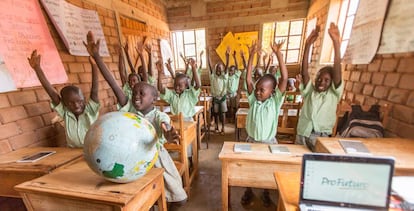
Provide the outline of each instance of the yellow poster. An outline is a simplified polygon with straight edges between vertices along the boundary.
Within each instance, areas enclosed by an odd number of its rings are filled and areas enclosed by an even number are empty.
[[[258,32],[251,32],[237,33],[233,36],[232,32],[228,32],[225,36],[220,44],[216,49],[216,53],[218,54],[224,64],[225,62],[225,53],[227,49],[227,47],[230,47],[230,54],[229,65],[234,65],[233,52],[236,51],[236,56],[238,64],[238,68],[240,69],[244,69],[243,63],[241,57],[240,52],[243,51],[246,61],[246,63],[249,57],[248,48],[252,43],[253,41],[258,39]],[[255,64],[256,62],[256,58],[255,56],[253,63]]]

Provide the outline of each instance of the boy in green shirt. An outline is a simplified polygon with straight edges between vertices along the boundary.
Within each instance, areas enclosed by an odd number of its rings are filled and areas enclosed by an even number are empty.
[[[343,90],[343,86],[341,74],[340,41],[340,34],[337,26],[333,23],[331,23],[328,32],[333,42],[334,52],[334,65],[321,68],[316,76],[315,85],[310,82],[310,77],[308,71],[308,60],[310,47],[317,38],[319,31],[319,25],[314,29],[309,36],[306,41],[303,57],[301,75],[297,75],[297,80],[301,82],[299,87],[304,103],[298,120],[296,144],[306,144],[313,152],[317,136],[325,137],[331,135],[336,119],[336,112],[337,104],[341,98]]]
[[[75,86],[65,86],[60,92],[60,96],[47,79],[40,65],[41,55],[37,54],[37,50],[34,50],[28,60],[30,65],[34,70],[40,82],[52,100],[51,106],[65,122],[65,126],[67,146],[74,148],[83,147],[84,142],[84,138],[91,124],[95,122],[99,115],[99,110],[100,106],[98,96],[98,70],[90,57],[89,60],[92,67],[92,82],[90,98],[87,104],[85,104],[85,100],[81,90]]]
[[[162,168],[165,170],[163,175],[165,183],[166,194],[167,202],[177,204],[181,204],[186,202],[187,196],[185,190],[183,189],[181,177],[172,160],[167,150],[163,146],[165,141],[173,142],[174,139],[178,137],[178,135],[174,128],[170,123],[170,119],[168,115],[156,109],[154,105],[158,94],[156,88],[145,82],[139,82],[135,84],[132,90],[133,92],[131,100],[125,95],[117,84],[114,78],[110,73],[99,54],[99,40],[95,43],[91,32],[88,33],[91,37],[88,41],[88,52],[95,60],[102,74],[107,81],[117,97],[119,106],[121,107],[120,111],[134,112],[150,121],[156,129],[159,140],[157,145],[159,150],[159,154],[158,159],[155,164],[155,167]]]
[[[246,123],[246,129],[248,136],[247,141],[255,143],[259,142],[271,144],[277,144],[277,141],[275,137],[277,132],[278,120],[279,112],[284,100],[284,95],[286,88],[288,75],[286,66],[283,61],[283,56],[280,50],[285,41],[280,41],[282,42],[275,43],[271,46],[278,59],[281,69],[281,76],[279,84],[273,75],[267,74],[260,78],[258,80],[256,84],[253,83],[252,76],[252,65],[251,65],[255,52],[256,54],[259,50],[257,43],[254,43],[249,50],[249,59],[247,69],[247,81],[249,109],[248,111]],[[241,203],[246,204],[250,203],[253,193],[251,188],[247,188],[242,198]],[[263,202],[265,207],[270,206],[269,190],[264,190],[262,197]]]

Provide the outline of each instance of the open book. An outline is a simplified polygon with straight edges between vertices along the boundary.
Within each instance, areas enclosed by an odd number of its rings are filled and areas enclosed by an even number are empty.
[[[365,145],[361,141],[355,140],[339,140],[339,142],[344,150],[347,154],[360,154],[371,155],[371,154]]]
[[[288,148],[289,147],[284,146],[276,145],[269,145],[269,148],[272,154],[290,154],[290,152]]]
[[[234,152],[249,152],[253,151],[251,149],[251,144],[235,144],[234,147]]]

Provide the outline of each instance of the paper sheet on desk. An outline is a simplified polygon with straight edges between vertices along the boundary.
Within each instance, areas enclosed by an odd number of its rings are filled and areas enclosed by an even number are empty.
[[[414,204],[414,177],[412,176],[395,176],[393,177],[392,186],[392,190],[398,194],[398,196],[399,196],[404,199],[404,201],[411,203],[409,204]]]

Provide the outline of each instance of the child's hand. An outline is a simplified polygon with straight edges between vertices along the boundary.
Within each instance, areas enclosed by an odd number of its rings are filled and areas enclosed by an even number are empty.
[[[227,46],[225,54],[226,57],[229,57],[231,51],[230,46]]]
[[[339,43],[340,39],[340,35],[338,27],[332,22],[330,24],[330,29],[329,27],[328,32],[330,36],[333,41],[338,41]]]
[[[31,57],[27,58],[31,67],[36,71],[40,69],[41,54],[37,54],[37,50],[34,50],[31,55]]]
[[[156,67],[158,71],[158,73],[161,73],[162,75],[162,61],[160,60],[156,62]],[[167,63],[166,63],[167,65],[169,64]]]
[[[298,84],[302,83],[303,79],[302,81],[302,75],[301,74],[297,74],[296,77],[296,82],[294,83]]]
[[[161,126],[163,130],[164,137],[166,138],[167,142],[172,142],[178,144],[177,140],[180,139],[180,135],[178,133],[175,129],[174,126],[163,122],[161,125]]]
[[[136,49],[136,50],[139,55],[143,55],[142,54],[144,50],[144,44],[141,42],[137,42]]]
[[[241,57],[244,57],[244,51],[242,50],[240,50],[240,53]]]
[[[255,39],[252,43],[252,45],[248,47],[249,55],[253,55],[257,50],[257,42]]]
[[[306,41],[306,44],[311,44],[315,42],[318,36],[320,30],[320,26],[316,26],[315,29],[312,30]]]
[[[271,47],[274,53],[279,52],[281,49],[286,40],[284,39],[282,40],[277,41],[279,42],[274,42],[272,46],[271,44]]]
[[[167,68],[171,68],[172,61],[170,57],[165,64],[167,67]]]
[[[236,51],[234,49],[233,53],[233,57],[236,57]]]
[[[99,38],[95,43],[93,34],[90,30],[87,35],[87,43],[83,42],[83,43],[87,49],[87,50],[91,57],[92,56],[99,56],[99,52],[100,40]]]
[[[204,53],[204,51],[203,49],[200,53],[200,59]]]
[[[193,67],[194,66],[196,66],[196,62],[193,58],[189,58],[188,60],[189,64]]]
[[[146,43],[144,47],[145,49],[148,53],[149,54],[151,54],[152,46],[150,43]]]

